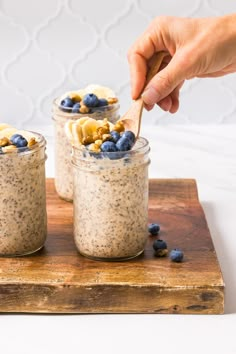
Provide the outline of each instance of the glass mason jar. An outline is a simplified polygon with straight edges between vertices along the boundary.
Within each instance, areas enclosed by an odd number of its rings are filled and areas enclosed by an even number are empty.
[[[46,142],[43,136],[33,132],[34,136],[37,137],[38,143],[30,149],[18,148],[18,152],[11,152],[0,154],[0,168],[1,172],[0,185],[0,256],[21,256],[33,253],[42,248],[46,239],[47,233],[46,197],[45,180],[45,163],[46,157],[45,150]]]
[[[150,162],[149,157],[149,144],[147,140],[143,138],[139,138],[132,150],[124,152],[114,152],[106,153],[102,152],[95,154],[83,149],[73,147],[72,152],[72,159],[74,178],[74,235],[75,243],[79,252],[83,255],[96,260],[126,260],[137,256],[143,252],[148,234],[147,228],[148,218],[148,167]]]
[[[69,119],[76,120],[82,117],[87,116],[96,119],[102,119],[107,118],[109,122],[115,123],[119,118],[119,107],[120,107],[118,103],[110,105],[106,108],[104,107],[94,108],[94,112],[89,114],[74,114],[62,111],[59,107],[57,98],[53,103],[54,136],[55,138],[55,187],[57,192],[59,196],[65,200],[69,201],[73,201],[73,180],[71,160],[71,145],[66,136],[64,128],[65,124]]]

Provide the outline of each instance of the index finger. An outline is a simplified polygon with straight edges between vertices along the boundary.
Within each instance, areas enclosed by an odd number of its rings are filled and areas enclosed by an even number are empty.
[[[148,66],[147,65],[148,60],[153,56],[153,54],[160,50],[164,49],[164,46],[160,45],[157,50],[154,39],[155,41],[156,34],[149,29],[141,35],[133,45],[130,49],[128,53],[128,59],[130,71],[131,83],[132,98],[134,99],[138,98],[144,88]],[[161,44],[161,40],[160,43]]]

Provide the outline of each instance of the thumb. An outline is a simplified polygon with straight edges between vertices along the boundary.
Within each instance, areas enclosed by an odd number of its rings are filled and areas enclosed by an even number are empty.
[[[143,100],[146,105],[153,105],[168,96],[181,82],[185,80],[187,76],[187,72],[183,69],[183,65],[177,57],[178,56],[173,56],[173,57],[166,67],[156,74],[148,84],[144,91],[142,95]]]

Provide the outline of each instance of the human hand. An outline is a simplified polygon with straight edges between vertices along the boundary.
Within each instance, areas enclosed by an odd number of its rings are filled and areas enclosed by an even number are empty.
[[[128,59],[130,68],[132,97],[134,99],[138,98],[144,89],[147,71],[149,62],[155,53],[160,51],[164,51],[168,53],[163,62],[159,72],[148,84],[142,95],[145,106],[149,111],[157,103],[162,109],[171,113],[175,113],[179,107],[179,91],[185,80],[197,77],[216,77],[225,75],[236,71],[236,14],[221,17],[205,18],[201,18],[197,19],[193,18],[159,17],[155,18],[145,32],[141,35],[130,49],[128,53]]]

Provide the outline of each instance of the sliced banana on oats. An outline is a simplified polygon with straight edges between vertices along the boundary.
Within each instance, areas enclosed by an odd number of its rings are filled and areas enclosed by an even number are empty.
[[[73,144],[77,146],[82,144],[83,135],[82,134],[82,129],[80,125],[77,123],[75,121],[73,125],[72,123],[72,132],[73,140]]]
[[[1,131],[7,128],[11,128],[13,127],[6,123],[1,123],[0,126],[0,131]]]
[[[114,127],[114,124],[109,121],[105,118],[102,120],[98,120],[96,121],[100,123],[100,126],[102,126],[106,124],[109,124],[109,128],[111,132],[112,131]]]
[[[76,120],[77,121],[69,120],[65,125],[65,133],[71,144],[76,145],[81,145],[82,143],[83,138],[82,129],[80,123],[80,119]]]
[[[13,145],[7,145],[9,146],[2,147],[2,151],[5,153],[16,152],[17,151],[17,147]]]
[[[72,120],[70,120],[66,122],[65,125],[65,133],[70,142],[73,142],[72,127],[74,123],[74,121]]]
[[[6,128],[0,131],[0,138],[5,137],[9,139],[10,139],[12,135],[13,135],[17,132],[18,132],[16,128],[9,127],[11,128]]]
[[[89,119],[91,118],[89,117],[82,117],[76,120],[77,125],[78,124],[81,126]]]
[[[114,92],[114,91],[107,87],[98,85],[96,84],[90,84],[82,90],[83,95],[86,94],[91,93],[95,94],[98,98],[103,98],[116,97],[116,95]]]
[[[101,120],[96,120],[92,118],[88,117],[83,117],[76,120],[77,121],[71,120],[67,121],[65,125],[65,133],[67,137],[71,144],[76,146],[81,145],[86,145],[92,143],[96,140],[100,139],[100,137],[98,133],[98,128],[102,130],[105,125],[109,125],[111,131],[114,126],[114,125],[106,120],[107,119]]]
[[[93,118],[89,118],[82,126],[82,131],[83,137],[92,136],[96,133],[97,129],[100,125],[98,121],[94,120]]]

